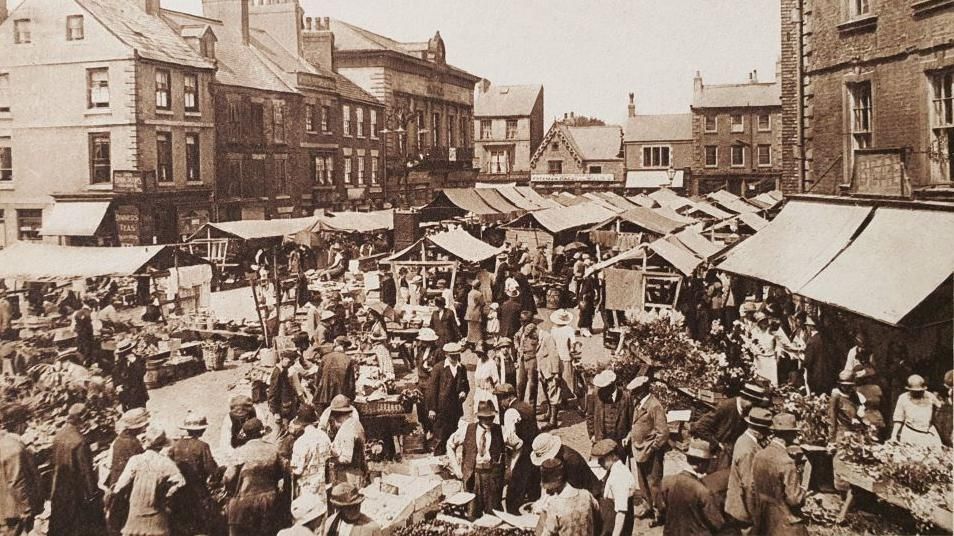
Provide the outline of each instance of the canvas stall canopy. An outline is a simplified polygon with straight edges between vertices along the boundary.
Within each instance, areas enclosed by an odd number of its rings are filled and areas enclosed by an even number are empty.
[[[427,221],[437,221],[465,217],[474,217],[485,223],[499,222],[513,217],[512,210],[501,211],[491,206],[479,192],[484,189],[466,188],[448,188],[440,191],[431,202],[421,208],[422,220]],[[510,208],[516,208],[508,203]]]
[[[559,204],[541,195],[530,187],[523,186],[514,187],[519,194],[531,201],[545,208],[555,208],[559,206]]]
[[[652,198],[645,194],[641,193],[636,195],[627,197],[626,199],[635,204],[642,207],[647,208],[653,208],[659,206],[657,202]]]
[[[701,220],[724,220],[732,217],[735,213],[727,212],[711,204],[704,201],[695,201],[690,204],[679,207],[676,211],[685,216]]]
[[[616,213],[620,213],[628,209],[626,208],[622,208],[613,202],[595,192],[589,192],[580,196],[602,206],[608,210]]]
[[[317,221],[311,230],[317,232],[324,231],[337,232],[375,233],[393,230],[393,209],[367,212],[332,212],[316,215]]]
[[[725,190],[720,190],[706,196],[718,206],[726,210],[737,214],[758,212],[760,208]]]
[[[294,235],[300,232],[314,228],[319,219],[314,216],[310,217],[266,220],[245,220],[211,223],[206,223],[201,227],[190,237],[189,241],[205,238],[228,238],[246,240],[277,238]]]
[[[413,244],[387,258],[386,261],[397,261],[413,259],[418,260],[428,260],[425,252],[430,248],[435,248],[446,254],[463,261],[473,263],[478,263],[493,258],[502,251],[502,248],[492,246],[482,241],[460,228],[454,228],[449,230],[428,235],[420,239]]]
[[[624,210],[629,210],[640,206],[620,195],[613,192],[605,191],[607,192],[595,192],[596,194],[615,206],[620,209]]]
[[[670,207],[677,211],[679,207],[691,205],[693,202],[687,198],[681,196],[677,193],[667,188],[662,188],[647,195],[661,206],[664,207]]]
[[[709,240],[699,233],[690,229],[684,229],[666,238],[671,242],[676,243],[688,249],[701,259],[706,260],[720,252],[723,248],[719,245]]]
[[[174,247],[164,245],[125,247],[78,247],[26,242],[20,241],[0,251],[0,279],[10,279],[33,282],[53,282],[95,277],[121,277],[145,274],[150,270],[165,270],[175,265]],[[201,264],[201,260],[179,251],[181,264]]]
[[[598,224],[590,229],[589,237],[592,242],[601,246],[615,246],[622,250],[631,248],[639,244],[672,233],[686,224],[671,220],[647,208],[636,207]]]
[[[554,235],[566,231],[593,225],[613,217],[616,213],[596,203],[588,202],[567,207],[554,208],[528,213],[512,221],[504,227],[508,228],[541,228]]]
[[[763,210],[770,210],[776,207],[783,199],[781,191],[773,190],[773,191],[760,194],[747,200],[749,202]]]

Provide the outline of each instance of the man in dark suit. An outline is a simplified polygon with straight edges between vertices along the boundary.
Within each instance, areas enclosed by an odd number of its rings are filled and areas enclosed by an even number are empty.
[[[533,442],[539,433],[539,428],[532,407],[524,401],[518,400],[515,387],[511,384],[505,383],[498,386],[495,390],[501,413],[499,418],[506,430],[511,430],[523,442],[520,450],[514,454],[510,462],[511,474],[507,481],[506,510],[511,513],[518,514],[518,510],[525,502],[538,500],[540,493],[540,469],[529,460]]]
[[[718,444],[721,450],[718,456],[713,457],[709,472],[713,472],[730,467],[735,443],[748,426],[745,419],[750,409],[755,405],[762,407],[768,407],[770,403],[767,391],[758,384],[748,383],[743,388],[740,395],[723,401],[712,411],[702,416],[697,423],[693,431],[693,436]]]
[[[611,369],[606,369],[595,376],[593,380],[596,391],[587,397],[586,412],[587,429],[592,442],[595,443],[603,439],[612,439],[621,445],[632,431],[634,403],[629,392],[618,387],[616,383],[616,375]]]
[[[446,300],[442,297],[438,297],[433,301],[437,310],[432,314],[431,323],[431,327],[438,336],[437,345],[441,346],[449,342],[455,342],[460,340],[460,331],[453,311],[446,307]]]
[[[380,295],[380,300],[392,308],[396,307],[397,295],[397,289],[395,280],[388,265],[382,265],[380,276],[380,287],[379,291]]]
[[[650,391],[650,377],[646,374],[633,379],[627,387],[631,390],[635,406],[632,424],[632,431],[628,437],[636,470],[636,476],[639,487],[635,512],[636,517],[644,517],[651,512],[663,475],[663,464],[669,438],[669,431],[665,407]]]
[[[26,535],[32,531],[34,518],[42,512],[44,501],[41,478],[32,452],[25,446],[20,437],[27,430],[27,422],[32,412],[18,402],[4,405],[0,412],[0,420],[3,430],[0,434],[0,474],[5,475],[0,481],[0,516],[4,525],[0,533],[6,535]]]
[[[123,411],[139,407],[145,408],[149,397],[144,380],[146,371],[145,361],[133,352],[135,344],[130,340],[126,340],[117,344],[115,351],[115,365],[113,371],[113,379]]]
[[[445,452],[448,438],[454,433],[463,414],[463,403],[470,389],[466,371],[460,360],[462,348],[458,342],[445,343],[442,349],[446,359],[439,367],[434,369],[431,375],[432,386],[429,392],[431,398],[428,402],[428,417],[434,424],[434,434],[438,441],[434,453],[442,456]]]
[[[493,510],[500,509],[504,484],[504,464],[505,444],[502,426],[493,422],[497,413],[492,403],[488,400],[481,400],[478,405],[476,415],[478,422],[469,424],[462,431],[458,431],[448,440],[448,451],[452,460],[457,463],[465,490],[476,495],[475,513],[493,515]],[[456,452],[459,447],[461,451],[458,459]]]
[[[513,291],[507,295],[507,300],[499,307],[498,316],[500,327],[499,332],[499,336],[513,339],[520,327],[520,313],[522,310],[522,305],[519,298],[520,294],[519,291]]]
[[[51,489],[51,511],[48,533],[52,536],[85,536],[101,535],[106,532],[104,523],[101,497],[92,463],[92,453],[80,429],[86,418],[86,407],[82,404],[74,404],[69,409],[66,423],[55,436],[53,441],[51,461],[53,466]]]
[[[835,381],[841,365],[832,360],[831,354],[825,346],[824,341],[817,328],[815,321],[810,317],[805,320],[805,327],[808,333],[803,362],[806,372],[807,387],[812,394],[830,394],[835,385]]]
[[[676,474],[665,477],[662,481],[656,507],[664,521],[664,534],[679,535],[693,535],[716,534],[724,527],[725,519],[717,498],[703,481],[707,466],[713,456],[709,443],[704,440],[694,439],[690,441],[686,457],[689,467]]]

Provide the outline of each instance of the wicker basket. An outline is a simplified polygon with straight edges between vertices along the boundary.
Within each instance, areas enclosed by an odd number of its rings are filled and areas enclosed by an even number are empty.
[[[228,345],[224,343],[218,343],[213,346],[211,345],[204,345],[202,348],[202,352],[206,370],[212,371],[222,369],[228,352]]]

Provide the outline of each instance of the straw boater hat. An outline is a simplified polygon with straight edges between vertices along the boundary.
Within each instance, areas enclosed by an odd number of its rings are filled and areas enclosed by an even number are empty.
[[[491,401],[487,400],[483,400],[479,402],[477,411],[476,412],[476,416],[479,418],[492,418],[497,416],[497,412],[494,407]]]
[[[430,328],[421,328],[418,333],[416,339],[420,341],[427,342],[431,342],[435,341],[439,338],[434,330]]]
[[[774,416],[770,428],[771,431],[776,432],[796,432],[800,430],[797,424],[796,418],[793,414],[787,413],[781,413]]]
[[[532,446],[532,450],[530,455],[531,461],[534,465],[539,466],[546,460],[554,458],[559,451],[562,445],[562,440],[557,436],[547,433],[540,433],[533,441]]]
[[[135,346],[135,342],[130,339],[124,339],[116,344],[116,347],[114,351],[115,354],[123,354],[132,351]]]
[[[329,320],[335,317],[335,313],[332,311],[325,309],[327,310],[322,310],[319,317],[321,321],[328,320]]]
[[[614,371],[607,369],[605,369],[595,376],[593,380],[594,385],[598,388],[603,388],[612,385],[616,380],[616,375]]]
[[[550,321],[555,325],[559,326],[563,326],[567,325],[571,323],[573,319],[573,315],[568,311],[564,309],[560,309],[553,312],[550,316]]]
[[[701,460],[707,460],[713,458],[712,446],[709,441],[702,439],[691,439],[686,453],[686,457]]]
[[[506,337],[501,337],[497,339],[497,340],[494,346],[495,349],[499,349],[513,346],[513,342],[510,338]]]
[[[330,494],[329,502],[336,507],[345,507],[359,505],[364,501],[365,497],[354,485],[348,482],[342,482],[333,487]]]
[[[762,429],[768,429],[772,424],[773,420],[772,412],[764,408],[755,407],[750,410],[748,414],[744,419],[750,426]]]
[[[145,428],[149,423],[150,416],[148,412],[145,408],[134,408],[125,412],[120,418],[117,423],[117,428],[128,430],[135,430]]]
[[[443,345],[442,349],[445,354],[458,354],[462,353],[463,349],[459,343],[455,342],[450,342]]]
[[[337,394],[331,401],[329,408],[332,413],[351,413],[354,409],[348,397],[342,394]]]
[[[741,396],[755,403],[769,403],[770,401],[768,391],[760,385],[755,383],[746,383],[743,387],[740,393]]]
[[[181,429],[189,431],[200,431],[205,430],[208,426],[207,418],[190,410],[186,414],[183,424],[179,426]]]
[[[291,508],[291,514],[294,520],[300,525],[304,525],[318,518],[327,513],[327,507],[324,501],[320,500],[316,494],[304,494],[292,501]]]
[[[519,288],[515,287],[513,288],[507,289],[505,292],[508,297],[515,298],[520,296]]]
[[[909,391],[925,391],[927,388],[923,377],[917,374],[914,374],[908,377],[907,382],[905,389]]]

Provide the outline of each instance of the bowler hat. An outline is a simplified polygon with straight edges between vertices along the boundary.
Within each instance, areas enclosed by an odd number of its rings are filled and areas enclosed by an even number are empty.
[[[909,391],[924,391],[927,389],[925,381],[923,377],[917,374],[914,374],[908,377],[905,389]]]
[[[764,408],[755,407],[751,409],[745,419],[746,422],[751,426],[759,428],[769,428],[772,424],[772,412]]]
[[[774,432],[796,432],[800,430],[797,424],[796,417],[790,413],[781,413],[774,416],[772,422],[770,429]]]
[[[516,396],[516,391],[515,387],[511,384],[507,383],[502,383],[495,387],[494,394],[498,396]]]
[[[342,482],[333,487],[330,494],[329,501],[332,505],[339,507],[344,507],[357,505],[364,501],[365,497],[354,485],[348,482]]]
[[[120,418],[117,424],[120,427],[127,430],[136,430],[146,427],[149,423],[150,416],[148,412],[145,408],[134,408],[125,412]]]
[[[353,410],[350,400],[345,394],[338,394],[330,402],[329,408],[332,413],[351,413]]]
[[[497,416],[497,412],[494,407],[492,402],[488,400],[483,400],[479,402],[478,407],[476,414],[477,417],[490,418]]]
[[[565,470],[563,462],[555,458],[544,460],[541,466],[540,473],[542,482],[546,484],[559,481],[565,478]]]

